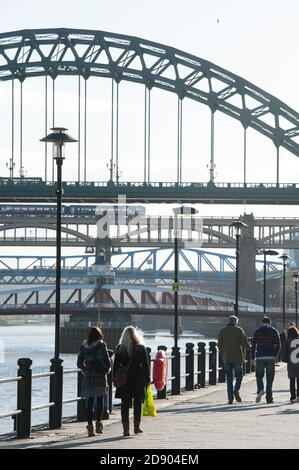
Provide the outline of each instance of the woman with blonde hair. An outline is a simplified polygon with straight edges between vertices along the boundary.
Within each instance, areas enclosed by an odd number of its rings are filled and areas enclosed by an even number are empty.
[[[145,396],[146,387],[150,384],[150,373],[147,352],[137,331],[133,326],[127,326],[122,333],[119,344],[116,349],[114,363],[113,372],[114,376],[121,367],[125,367],[127,372],[126,377],[126,383],[116,388],[115,397],[121,399],[121,415],[123,427],[123,436],[130,436],[129,415],[129,410],[133,399],[134,405],[134,434],[142,433],[144,431],[140,428],[141,416],[141,409]]]
[[[82,386],[82,390],[81,397],[86,400],[87,420],[87,424],[86,428],[89,437],[95,436],[93,424],[93,415],[94,405],[96,405],[95,409],[96,417],[96,424],[95,431],[99,434],[103,433],[103,426],[102,419],[104,403],[104,397],[105,389],[107,385],[107,381],[106,377],[111,368],[111,363],[106,344],[103,340],[103,334],[101,330],[97,325],[90,329],[88,337],[82,344],[78,356],[77,365],[84,375]]]

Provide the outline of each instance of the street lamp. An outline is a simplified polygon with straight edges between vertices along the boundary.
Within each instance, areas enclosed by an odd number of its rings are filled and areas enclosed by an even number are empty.
[[[270,250],[263,250],[259,253],[264,255],[263,270],[264,277],[263,280],[263,312],[265,316],[266,314],[266,257],[267,255],[271,256],[275,256],[279,254],[277,251],[268,249]]]
[[[178,238],[180,230],[178,228],[178,215],[190,215],[198,213],[198,210],[192,207],[182,206],[173,209],[174,215],[174,280],[173,284],[174,300],[174,348],[177,349],[178,345],[178,298],[179,284],[178,275],[179,270],[178,247]]]
[[[235,288],[235,303],[234,308],[235,314],[237,317],[239,313],[238,309],[239,295],[239,266],[240,244],[240,240],[241,232],[243,228],[247,227],[247,224],[246,224],[239,219],[233,221],[230,225],[235,230],[236,242],[236,267]]]
[[[295,315],[296,315],[295,319],[296,327],[298,326],[298,282],[299,274],[297,273],[295,273],[291,276],[294,278],[295,296]]]
[[[282,310],[282,323],[284,328],[285,326],[285,316],[286,312],[285,303],[286,305],[285,298],[285,287],[286,269],[286,265],[287,261],[291,258],[286,254],[284,253],[278,258],[282,259],[283,263],[283,287]]]
[[[60,293],[61,271],[61,203],[63,190],[62,189],[62,165],[65,158],[64,153],[64,149],[65,143],[77,142],[78,141],[65,132],[68,129],[61,127],[55,127],[50,129],[54,132],[39,140],[42,142],[53,143],[55,147],[55,154],[54,159],[56,160],[57,170],[57,185],[56,189],[57,203],[56,240],[56,293],[55,316],[55,350],[54,359],[59,359],[59,353],[60,345],[59,341],[60,333]]]

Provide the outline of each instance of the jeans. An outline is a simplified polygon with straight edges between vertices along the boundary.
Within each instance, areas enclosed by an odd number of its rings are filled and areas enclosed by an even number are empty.
[[[101,397],[91,397],[86,400],[87,417],[87,421],[89,425],[92,424],[93,416],[94,403],[96,399],[96,409],[95,411],[97,420],[100,421],[102,420],[103,410],[104,400],[104,396],[99,396]]]
[[[225,366],[224,367],[227,378],[227,388],[228,400],[231,401],[234,399],[234,391],[239,392],[241,385],[243,376],[243,372],[242,365],[237,363],[227,363],[223,365]],[[235,387],[233,387],[233,372],[235,372],[235,376],[236,380]]]
[[[128,399],[122,399],[121,404],[121,414],[122,422],[128,422],[129,420],[129,409],[131,405],[132,401],[130,398]],[[134,404],[134,420],[139,422],[141,418],[141,414],[142,402],[141,398],[133,398]]]
[[[264,372],[266,371],[266,399],[267,403],[271,403],[273,399],[272,394],[272,387],[274,379],[275,373],[275,359],[261,359],[256,359],[256,373],[257,389],[257,393],[258,393],[264,390],[264,384],[263,380],[264,376]]]
[[[298,396],[299,398],[299,378],[291,378],[290,381],[290,392],[291,396],[290,398],[291,400],[295,400]],[[296,384],[297,386],[297,392],[296,389]],[[297,381],[297,385],[296,383]]]

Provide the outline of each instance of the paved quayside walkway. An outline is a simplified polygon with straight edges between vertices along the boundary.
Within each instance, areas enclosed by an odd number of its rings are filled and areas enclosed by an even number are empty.
[[[91,438],[85,438],[84,423],[76,423],[64,425],[64,430],[55,431],[44,431],[34,435],[32,439],[22,441],[12,440],[4,442],[0,440],[0,447],[13,448],[36,447],[73,449],[77,448],[84,449],[95,448],[100,449],[132,449],[136,448],[147,449],[196,449],[229,448],[299,448],[299,403],[290,404],[289,399],[288,382],[285,365],[276,367],[276,375],[274,385],[274,397],[275,403],[267,405],[263,396],[260,404],[255,403],[256,388],[254,375],[245,376],[241,392],[243,403],[227,404],[225,383],[192,392],[184,392],[178,397],[171,397],[167,400],[160,400],[156,401],[158,413],[156,418],[143,418],[142,426],[145,434],[123,438],[119,409],[115,412],[112,419],[105,421],[104,434]]]

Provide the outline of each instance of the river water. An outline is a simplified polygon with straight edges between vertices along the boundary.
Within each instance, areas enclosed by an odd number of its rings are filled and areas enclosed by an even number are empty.
[[[0,326],[0,378],[13,377],[17,375],[17,360],[21,357],[28,357],[32,359],[33,363],[32,368],[34,374],[49,371],[50,363],[50,359],[54,354],[54,326],[31,324],[12,326]],[[16,409],[16,398],[17,384],[15,382],[6,384],[0,384],[0,414]],[[32,406],[49,403],[49,377],[43,378],[33,379],[32,392]],[[158,345],[165,345],[170,349],[173,345],[173,338],[166,330],[155,332],[143,332],[145,345],[156,351]],[[64,389],[63,398],[67,399],[76,397],[76,382],[77,378],[76,374],[66,374],[64,377]],[[179,345],[183,350],[187,342],[195,342],[203,340],[203,336],[190,332],[184,332],[179,341]],[[32,425],[44,423],[48,422],[48,409],[35,411],[32,414]],[[0,434],[13,431],[13,419],[10,417],[4,419],[0,419]],[[64,368],[76,368],[76,362],[77,356],[74,354],[64,354],[61,356],[64,361]],[[74,416],[76,413],[76,403],[64,405],[63,410],[64,417],[69,416]],[[182,367],[182,375],[184,372],[184,367]]]

